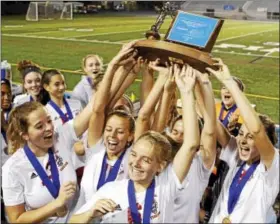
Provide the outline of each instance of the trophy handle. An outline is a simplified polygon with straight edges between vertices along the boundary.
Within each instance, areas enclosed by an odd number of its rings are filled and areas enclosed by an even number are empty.
[[[170,3],[168,2],[166,2],[161,9],[160,13],[156,20],[155,24],[151,26],[151,29],[146,32],[145,36],[147,39],[156,40],[160,40],[160,35],[159,30],[164,21],[166,16],[169,15],[172,17],[170,18],[174,18],[174,13],[170,6]]]

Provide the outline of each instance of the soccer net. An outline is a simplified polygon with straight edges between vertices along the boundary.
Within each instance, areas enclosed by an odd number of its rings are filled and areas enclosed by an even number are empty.
[[[26,14],[26,20],[29,21],[47,20],[54,19],[73,19],[73,14],[72,3],[68,3],[49,1],[45,1],[47,2],[30,2],[29,7]]]

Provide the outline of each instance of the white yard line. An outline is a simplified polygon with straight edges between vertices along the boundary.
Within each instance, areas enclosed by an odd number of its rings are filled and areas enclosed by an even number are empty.
[[[116,45],[122,45],[121,43],[115,42],[106,41],[92,40],[77,39],[61,38],[52,37],[36,36],[26,36],[15,34],[2,34],[2,36],[18,37],[23,38],[28,38],[39,39],[56,40],[68,41],[79,42],[96,43],[102,43]]]
[[[254,35],[267,32],[270,32],[275,31],[280,29],[272,29],[270,30],[262,31],[258,32],[250,33],[242,35],[232,37],[226,38],[219,40],[216,41],[216,43],[223,41],[235,39],[248,36]]]
[[[227,54],[239,55],[248,56],[260,57],[271,58],[275,58],[279,59],[279,57],[275,56],[268,56],[267,54],[263,55],[257,54],[250,54],[244,53],[232,52],[218,51],[214,49],[213,51],[212,49],[212,53],[216,53]]]
[[[97,36],[104,35],[119,34],[125,33],[140,32],[144,32],[147,30],[131,30],[133,31],[129,31],[115,32],[100,33],[94,34],[83,35],[71,36],[71,38],[73,38],[87,36]]]

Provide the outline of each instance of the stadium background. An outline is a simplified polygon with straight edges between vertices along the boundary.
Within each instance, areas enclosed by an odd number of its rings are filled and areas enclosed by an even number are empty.
[[[69,91],[80,81],[81,69],[81,59],[86,55],[92,53],[100,55],[104,60],[105,66],[125,42],[135,39],[143,39],[146,31],[154,24],[157,16],[156,9],[161,7],[162,2],[125,2],[122,10],[116,11],[116,6],[123,2],[108,2],[106,9],[102,2],[85,2],[89,4],[102,5],[96,12],[84,14],[73,14],[73,20],[40,20],[35,22],[25,21],[25,14],[28,7],[28,2],[16,2],[12,3],[2,1],[1,50],[1,60],[8,60],[12,65],[14,82],[21,82],[18,72],[15,67],[17,62],[24,59],[29,59],[42,66],[43,70],[49,68],[56,68],[62,71],[66,78],[67,86]],[[275,122],[279,123],[279,1],[255,1],[250,6],[246,14],[241,9],[247,1],[186,1],[174,3],[174,7],[187,11],[204,14],[209,9],[214,9],[216,15],[228,18],[225,22],[212,53],[213,57],[221,57],[229,67],[232,73],[242,79],[246,86],[246,93],[251,103],[256,104],[259,112],[268,114]],[[138,100],[139,94],[139,87],[141,76],[134,85],[127,90],[128,95],[134,94]],[[261,7],[274,12],[278,10],[278,19],[268,17],[268,13],[259,13],[257,9]],[[168,15],[159,32],[164,35],[172,21]],[[219,97],[220,84],[213,78],[216,97]],[[223,6],[230,4],[236,7],[231,11],[225,10]],[[275,2],[278,2],[278,7],[275,8]]]

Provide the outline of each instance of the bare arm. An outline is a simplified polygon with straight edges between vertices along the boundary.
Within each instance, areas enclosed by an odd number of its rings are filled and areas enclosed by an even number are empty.
[[[90,120],[88,132],[88,146],[90,147],[94,146],[101,137],[103,132],[103,128],[105,120],[105,110],[109,102],[110,96],[110,94],[109,94],[113,77],[119,64],[122,59],[123,58],[133,51],[133,50],[132,46],[128,46],[127,48],[123,48],[112,60],[109,64],[103,79],[102,80],[97,92],[96,92],[94,105],[92,113]],[[129,60],[131,59],[127,59],[125,60]]]
[[[139,71],[141,67],[142,62],[142,58],[140,57],[139,57],[136,64],[132,63],[134,64],[130,65],[134,67],[130,70],[130,71],[128,75],[126,74],[125,80],[123,80],[120,84],[119,88],[115,94],[113,96],[110,102],[109,108],[113,108],[116,103],[119,99],[125,92],[129,86],[133,83],[136,78]]]
[[[140,104],[142,106],[143,106],[145,101],[153,87],[154,83],[154,72],[153,70],[149,68],[147,64],[146,63],[143,70],[141,86]]]
[[[217,139],[220,144],[223,147],[221,148],[225,148],[228,144],[230,140],[231,135],[230,134],[229,132],[218,119],[216,119],[217,135]]]
[[[13,206],[5,206],[5,207],[9,220],[10,223],[38,223],[43,221],[52,216],[59,214],[59,212],[63,211],[65,217],[66,214],[64,205],[65,206],[67,201],[72,198],[75,193],[76,189],[76,183],[72,182],[68,182],[63,185],[62,186],[60,190],[59,195],[56,199],[42,207],[34,210],[26,211],[25,208],[25,203]]]
[[[239,88],[236,83],[232,78],[229,70],[227,66],[223,63],[221,59],[215,59],[219,62],[215,65],[219,66],[219,70],[215,72],[212,68],[207,68],[210,72],[216,76],[226,87],[230,92],[236,103],[244,120],[244,123],[253,137],[256,146],[260,154],[261,160],[265,164],[266,168],[270,168],[271,164],[273,160],[275,151],[273,146],[267,135],[264,127],[256,113],[247,98]]]
[[[151,116],[159,99],[164,87],[164,85],[168,76],[168,74],[169,70],[165,68],[159,68],[151,64],[149,65],[154,69],[160,69],[160,72],[157,80],[144,104],[140,110],[138,114],[138,117],[136,121],[136,125],[135,136],[134,140],[136,141],[144,132],[150,130],[150,124],[149,126],[150,118]]]
[[[162,96],[159,106],[156,111],[154,121],[151,129],[158,132],[162,132],[166,126],[168,117],[168,114],[172,105],[171,106],[172,95],[173,97],[176,90],[175,76],[174,75],[172,72],[170,72],[167,80],[164,86],[164,90]]]
[[[201,140],[202,150],[201,150],[203,162],[206,168],[210,169],[212,165],[214,162],[216,155],[216,114],[214,96],[211,83],[206,73],[202,74],[200,72],[196,71],[197,72],[198,82],[201,89],[202,94],[203,98],[202,104],[199,103],[202,114],[204,120],[204,124],[201,135]]]
[[[6,212],[8,216],[10,223],[37,223],[42,222],[48,218],[55,215],[59,208],[59,207],[56,200],[55,202],[55,200],[50,203],[38,209],[34,210],[26,211],[25,208],[25,204],[22,204],[14,206],[5,206]]]
[[[176,82],[180,92],[182,100],[183,108],[183,114],[184,136],[184,140],[183,144],[180,149],[177,153],[173,161],[173,167],[176,174],[181,183],[182,183],[189,170],[194,156],[199,146],[199,131],[196,112],[195,109],[195,101],[194,97],[193,90],[195,83],[195,79],[196,81],[195,75],[190,66],[184,66],[181,71],[180,76],[176,71],[175,74]]]

